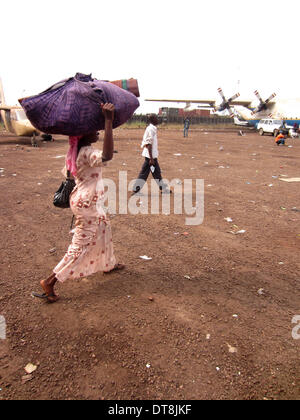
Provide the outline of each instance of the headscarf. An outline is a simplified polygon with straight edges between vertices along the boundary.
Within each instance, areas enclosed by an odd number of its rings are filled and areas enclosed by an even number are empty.
[[[76,161],[78,153],[78,143],[82,136],[70,136],[69,139],[69,145],[70,145],[66,158],[66,166],[67,170],[71,172],[71,174],[75,177],[77,174],[77,170]]]

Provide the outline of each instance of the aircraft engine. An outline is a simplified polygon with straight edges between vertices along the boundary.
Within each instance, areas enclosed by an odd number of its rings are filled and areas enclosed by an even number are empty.
[[[266,111],[268,109],[268,105],[271,100],[277,95],[274,93],[267,99],[264,101],[261,97],[258,91],[256,90],[254,93],[259,101],[259,105],[252,111],[252,115],[253,115],[262,111]]]
[[[218,92],[222,98],[222,103],[217,107],[215,109],[216,112],[221,112],[227,110],[230,116],[233,117],[234,115],[233,110],[232,112],[231,105],[232,101],[239,97],[241,95],[238,93],[236,94],[227,100],[225,97],[221,88],[220,89],[219,87]]]

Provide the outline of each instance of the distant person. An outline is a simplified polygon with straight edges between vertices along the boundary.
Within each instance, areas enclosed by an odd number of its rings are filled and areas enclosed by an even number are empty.
[[[286,137],[287,139],[287,134],[280,133],[276,138],[275,141],[278,146],[281,145],[279,144],[285,145]]]
[[[279,129],[279,132],[284,135],[288,135],[289,131],[286,125],[286,122],[283,120],[282,124]]]
[[[110,223],[103,208],[99,204],[99,200],[103,195],[104,189],[102,181],[102,169],[106,161],[113,159],[113,134],[112,127],[114,116],[114,104],[107,103],[101,106],[105,121],[105,128],[102,152],[91,145],[99,140],[99,133],[92,133],[84,136],[70,137],[70,146],[66,161],[66,168],[75,178],[76,185],[70,197],[70,207],[76,218],[75,228],[72,241],[64,257],[53,270],[52,274],[46,279],[41,280],[40,284],[44,292],[43,294],[33,292],[33,296],[45,299],[50,303],[56,302],[59,298],[54,290],[57,281],[62,282],[69,280],[78,279],[100,272],[108,273],[117,270],[121,270],[126,266],[117,263],[114,253]]]
[[[289,133],[292,138],[298,138],[299,136],[299,124],[297,123],[295,123]]]
[[[184,119],[184,137],[188,137],[188,133],[190,125],[190,121],[188,117]]]
[[[150,172],[160,188],[161,192],[168,193],[172,193],[163,182],[162,179],[161,170],[159,165],[158,158],[159,154],[158,149],[157,126],[159,122],[158,118],[156,114],[151,114],[148,119],[149,124],[146,129],[144,134],[143,139],[141,146],[143,150],[142,155],[145,159],[142,168],[134,185],[133,190],[133,194],[138,193],[143,187],[148,178]]]

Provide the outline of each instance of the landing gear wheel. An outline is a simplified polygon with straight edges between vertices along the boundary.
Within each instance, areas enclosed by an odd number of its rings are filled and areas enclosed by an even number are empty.
[[[38,147],[38,144],[36,140],[36,133],[34,132],[31,138],[31,143],[33,147]]]
[[[46,141],[53,141],[52,135],[48,134],[43,134],[42,137],[43,140]]]

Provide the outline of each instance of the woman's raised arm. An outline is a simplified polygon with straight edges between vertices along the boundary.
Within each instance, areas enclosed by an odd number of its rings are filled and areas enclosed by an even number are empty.
[[[114,112],[115,108],[113,104],[109,103],[105,103],[107,104],[101,104],[103,115],[104,113],[105,123],[104,141],[103,144],[103,154],[102,159],[103,161],[107,161],[112,160],[113,156],[114,145],[113,140],[113,131],[112,127],[114,116]]]

